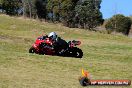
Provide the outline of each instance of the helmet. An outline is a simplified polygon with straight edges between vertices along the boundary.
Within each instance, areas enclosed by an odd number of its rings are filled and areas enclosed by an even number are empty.
[[[48,34],[48,37],[54,40],[58,39],[57,38],[57,34],[54,32],[52,32]]]

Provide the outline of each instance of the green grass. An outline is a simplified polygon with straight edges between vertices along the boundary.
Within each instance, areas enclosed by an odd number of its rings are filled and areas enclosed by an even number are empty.
[[[119,35],[114,35],[102,34],[97,32],[93,32],[87,31],[81,29],[69,28],[65,27],[60,24],[55,24],[26,19],[6,16],[7,15],[0,15],[0,88],[82,88],[79,83],[78,81],[78,77],[81,76],[81,68],[83,68],[88,71],[90,72],[92,80],[93,79],[128,79],[132,80],[132,39],[125,36]],[[51,32],[49,31],[54,31],[58,33],[61,37],[67,40],[71,40],[73,39],[82,41],[82,45],[80,47],[83,51],[84,52],[84,56],[82,60],[80,59],[72,58],[68,57],[48,56],[38,55],[34,54],[30,54],[29,55],[28,50],[34,42],[37,37],[45,33]],[[114,87],[102,87],[105,88],[116,88]],[[125,87],[120,87],[123,88],[127,88]]]

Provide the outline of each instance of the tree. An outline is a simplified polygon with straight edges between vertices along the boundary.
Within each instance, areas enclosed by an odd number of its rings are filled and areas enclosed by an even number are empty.
[[[62,2],[66,1],[64,0],[48,0],[47,3],[47,10],[49,14],[48,16],[50,20],[50,17],[52,21],[56,20],[54,21],[60,21],[61,14],[62,8]]]
[[[0,12],[3,11],[2,8],[2,0],[0,0]]]
[[[23,13],[24,18],[25,16],[28,17],[32,18],[36,18],[37,12],[36,14],[35,1],[37,0],[21,0],[22,2],[22,8],[21,6]]]
[[[132,20],[132,16],[130,16],[131,22]]]
[[[17,15],[18,13],[19,8],[20,9],[22,4],[21,0],[2,0],[2,7],[6,12],[6,14],[11,15]]]
[[[25,0],[22,0],[22,6],[23,10],[22,8],[23,12],[23,17],[27,16],[26,15],[26,10],[25,12],[26,8],[26,4]]]
[[[0,8],[1,10],[2,6],[3,1],[1,0],[0,1]]]
[[[74,27],[74,23],[75,11],[74,12],[75,8],[75,7],[77,3],[79,0],[64,0],[61,5],[61,14],[60,12],[62,19],[62,21],[64,25],[70,27]]]
[[[75,19],[76,24],[78,24],[82,27],[86,29],[90,29],[90,30],[96,27],[97,26],[102,24],[103,23],[102,14],[99,9],[100,9],[101,0],[82,0],[84,1],[79,1],[75,8],[75,14],[76,12]]]
[[[47,3],[46,0],[36,0],[35,3],[35,7],[37,11],[38,18],[41,19],[46,19],[47,12],[46,7]]]
[[[32,18],[36,18],[36,14],[37,16],[36,11],[35,4],[35,0],[27,0],[26,3],[26,13],[28,17]]]
[[[109,19],[105,26],[107,30],[113,32],[113,31],[118,32],[120,32],[126,35],[128,35],[131,27],[132,22],[130,18],[129,17],[125,17],[125,16],[121,14],[116,14],[118,15],[115,15],[111,18]]]
[[[50,12],[50,19],[51,17],[53,22],[53,20],[58,21],[62,21],[60,22],[64,21],[67,21],[69,17],[69,13],[70,13],[74,10],[75,4],[78,0],[48,0],[47,3],[47,10],[49,14]]]

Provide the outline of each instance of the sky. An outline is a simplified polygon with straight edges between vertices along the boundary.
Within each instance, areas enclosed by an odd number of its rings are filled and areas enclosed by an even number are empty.
[[[126,16],[128,16],[132,15],[132,0],[102,0],[101,7],[101,11],[103,15],[103,19],[104,17],[106,19],[111,17],[116,14],[122,14]]]

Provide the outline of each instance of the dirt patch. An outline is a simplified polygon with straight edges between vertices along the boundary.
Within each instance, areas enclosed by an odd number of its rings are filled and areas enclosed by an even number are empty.
[[[16,29],[18,27],[15,25],[11,25],[10,28],[12,29]]]
[[[8,37],[4,35],[0,35],[0,39],[7,39]]]

